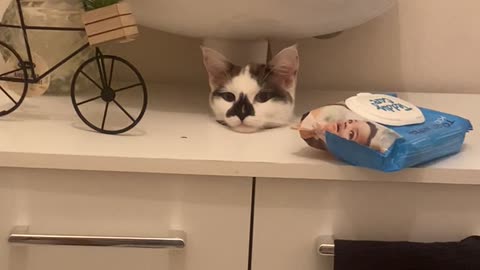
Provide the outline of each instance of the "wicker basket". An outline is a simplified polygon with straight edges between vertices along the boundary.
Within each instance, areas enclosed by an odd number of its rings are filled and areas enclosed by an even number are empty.
[[[82,17],[90,45],[97,45],[109,42],[128,42],[134,40],[139,33],[136,21],[128,4],[123,2],[118,4],[113,5],[85,12]]]

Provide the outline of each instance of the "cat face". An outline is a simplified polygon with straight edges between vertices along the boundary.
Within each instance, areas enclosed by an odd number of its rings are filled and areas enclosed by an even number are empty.
[[[202,47],[204,64],[208,73],[211,91],[210,98],[210,106],[218,122],[225,125],[238,132],[247,133],[255,132],[262,129],[282,126],[289,123],[293,114],[297,76],[299,65],[299,58],[296,45],[283,50],[278,54],[267,64],[250,64],[244,67],[240,67],[233,64],[217,51],[209,48]]]

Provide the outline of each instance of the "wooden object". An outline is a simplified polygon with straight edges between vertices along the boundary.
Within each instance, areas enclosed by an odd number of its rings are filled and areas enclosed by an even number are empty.
[[[98,45],[104,43],[113,41],[120,42],[128,42],[134,40],[139,33],[138,28],[130,7],[126,2],[117,4],[90,11],[84,13],[82,19],[85,27],[89,42],[92,45]]]

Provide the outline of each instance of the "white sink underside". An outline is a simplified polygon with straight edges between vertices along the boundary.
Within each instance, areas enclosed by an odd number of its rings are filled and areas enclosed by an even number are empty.
[[[341,31],[364,23],[380,15],[393,6],[396,0],[254,0],[154,0],[130,0],[135,11],[137,19],[140,24],[167,32],[188,36],[197,37],[248,39],[263,38],[304,38]]]

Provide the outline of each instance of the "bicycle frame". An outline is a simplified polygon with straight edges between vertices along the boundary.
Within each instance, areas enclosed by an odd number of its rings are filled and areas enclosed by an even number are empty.
[[[25,47],[27,53],[28,61],[23,61],[22,63],[27,69],[31,71],[31,79],[29,74],[28,83],[38,83],[47,76],[81,52],[90,46],[89,43],[87,43],[76,50],[42,74],[37,75],[35,71],[35,64],[33,63],[33,59],[29,40],[28,35],[28,30],[36,30],[59,31],[68,31],[85,32],[84,28],[59,27],[39,26],[32,26],[26,25],[24,16],[21,4],[21,0],[16,0],[19,17],[20,21],[20,25],[14,25],[4,24],[0,23],[0,28],[9,28],[22,29],[24,39]],[[5,78],[5,77],[1,79],[4,81],[20,82],[24,82],[24,79],[12,78]],[[22,69],[19,69],[11,72],[15,72]]]

